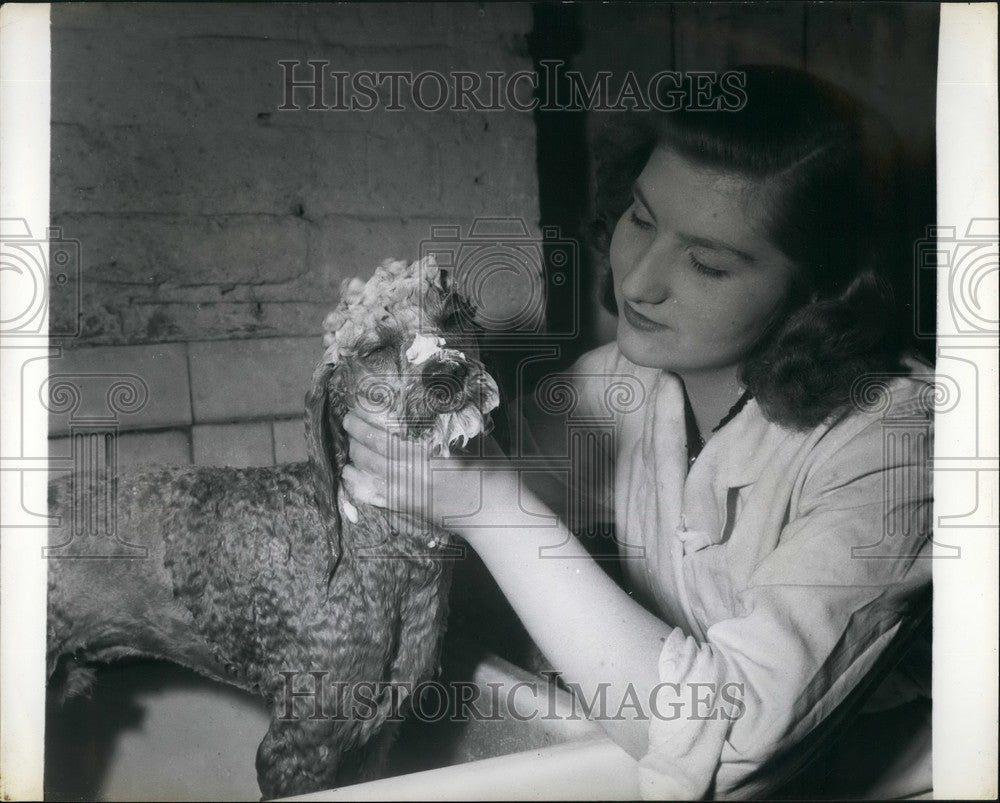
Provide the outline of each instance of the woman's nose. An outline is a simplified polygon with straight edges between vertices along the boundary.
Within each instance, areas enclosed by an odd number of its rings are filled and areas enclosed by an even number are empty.
[[[660,303],[670,298],[669,257],[665,248],[652,243],[648,248],[638,255],[622,282],[621,289],[624,296],[629,300],[652,304]]]

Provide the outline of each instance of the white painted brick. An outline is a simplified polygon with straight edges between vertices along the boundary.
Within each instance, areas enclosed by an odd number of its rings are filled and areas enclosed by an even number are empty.
[[[531,8],[401,4],[364,6],[355,4],[217,7],[202,5],[139,8],[114,4],[61,7],[53,13],[53,220],[82,242],[82,334],[78,341],[97,344],[318,335],[321,319],[335,303],[342,278],[367,274],[385,257],[416,258],[432,223],[466,222],[475,214],[515,214],[534,220],[533,175],[533,122],[530,115],[419,111],[403,93],[410,110],[402,113],[279,112],[285,81],[281,59],[328,58],[331,70],[429,70],[531,69],[522,36],[531,26]],[[308,374],[284,397],[267,389],[247,400],[238,392],[212,407],[213,422],[246,416],[299,415]],[[74,321],[73,304],[54,298],[52,316],[61,325]],[[473,152],[479,159],[455,158]],[[313,351],[305,362],[311,373]]]
[[[152,285],[164,282],[179,284],[221,284],[265,282],[292,278],[304,271],[306,262],[306,222],[298,218],[249,215],[209,217],[202,216],[152,217],[137,215],[116,216],[99,214],[78,215],[64,214],[57,219],[68,235],[80,240],[84,284],[93,275],[101,284]]]
[[[448,5],[449,19],[452,30],[451,43],[456,44],[464,43],[468,44],[480,42],[496,44],[498,38],[526,34],[531,31],[533,25],[531,3],[511,3],[457,3]]]
[[[277,6],[249,3],[230,5],[185,2],[181,3],[140,4],[126,3],[72,3],[60,4],[52,9],[51,24],[54,30],[65,29],[116,32],[127,30],[130,37],[160,37],[169,39],[192,36],[203,37],[209,34],[220,37],[259,37],[263,39],[298,38],[301,31],[301,17],[298,3]]]
[[[533,140],[535,136],[535,127],[532,113],[501,113],[470,110],[468,111],[454,111],[450,113],[446,130],[451,136],[465,138],[474,141],[491,138],[495,136],[522,137]],[[484,100],[488,97],[484,91],[483,96]],[[446,132],[438,130],[442,135]]]
[[[124,343],[120,305],[115,302],[117,288],[89,282],[72,282],[72,292],[65,294],[52,292],[49,301],[50,329],[52,338],[59,338],[58,333],[72,333],[71,345],[90,345]],[[79,301],[76,296],[77,288],[81,294]]]
[[[215,422],[275,416],[289,416],[301,414],[312,373],[323,353],[322,339],[318,336],[313,338],[288,338],[191,343],[189,347],[194,418],[196,422]]]
[[[86,125],[78,123],[55,123],[52,127],[52,148],[60,157],[52,172],[52,195],[56,211],[85,213],[95,209],[108,213],[216,214],[225,213],[295,214],[305,189],[312,184],[311,133],[262,126],[252,122],[242,127],[238,136],[211,136],[201,127],[179,131],[158,128],[145,124]],[[341,184],[350,183],[350,162],[326,167]]]
[[[418,257],[420,242],[430,236],[432,226],[436,222],[446,223],[447,219],[404,217],[384,219],[360,219],[332,216],[321,221],[310,232],[310,273],[324,277],[330,292],[331,303],[335,304],[339,298],[339,286],[342,279],[357,276],[368,278],[380,263],[387,258],[396,258],[410,261]]]
[[[171,150],[173,137],[199,135],[222,146],[232,146],[249,126],[274,124],[279,117],[274,114],[283,101],[284,73],[279,61],[314,58],[315,50],[303,41],[269,41],[259,38],[218,40],[210,35],[166,38],[122,36],[119,32],[97,32],[53,31],[53,121],[86,124],[97,130],[112,125],[127,125],[165,134],[165,139],[149,139],[150,150]],[[304,118],[287,120],[288,124],[301,125]]]
[[[385,47],[442,44],[447,41],[449,33],[448,17],[451,11],[441,3],[371,3],[360,5],[362,28],[365,39],[364,44]]]
[[[275,464],[281,464],[305,461],[308,457],[305,444],[304,425],[302,418],[272,421],[275,453]]]
[[[53,379],[50,383],[50,395],[54,390],[52,383],[67,383],[78,390],[80,401],[75,412],[51,413],[50,418],[50,433],[61,434],[68,432],[71,420],[78,421],[114,415],[122,429],[139,429],[189,425],[192,421],[187,366],[186,347],[178,343],[137,346],[117,346],[65,349],[62,357],[50,359],[49,369]],[[145,404],[133,412],[114,413],[108,409],[107,399],[110,388],[120,381],[148,395]],[[132,405],[127,390],[118,399],[118,407],[131,409]],[[26,375],[26,385],[35,380],[41,388],[40,376],[32,380]]]
[[[311,34],[317,37],[322,43],[355,46],[386,48],[401,48],[418,43],[425,45],[446,43],[449,37],[448,10],[437,3],[397,3],[382,3],[306,4],[303,8],[303,15],[308,22]]]
[[[100,125],[115,124],[137,124],[150,119],[155,120],[172,115],[174,119],[187,115],[179,78],[184,74],[183,53],[165,41],[152,41],[142,36],[122,36],[120,31],[99,30],[86,32],[52,29],[52,120]]]
[[[530,227],[536,225],[539,217],[535,143],[534,139],[495,136],[473,139],[445,134],[438,144],[442,191],[438,212],[443,213],[492,216],[512,216],[524,219]]]
[[[319,59],[331,61],[332,70],[341,59],[340,51],[316,48],[307,38],[296,41],[271,43],[252,40],[225,42],[216,47],[206,47],[203,41],[194,40],[184,43],[185,59],[184,86],[194,90],[188,104],[192,122],[221,131],[240,127],[263,120],[258,115],[271,115],[266,120],[274,124],[280,116],[279,107],[283,105],[286,73],[280,62]],[[311,126],[319,123],[313,114],[285,120],[288,124]],[[308,102],[304,101],[299,105],[308,106]],[[355,69],[349,65],[341,69]]]
[[[311,220],[333,213],[357,213],[371,207],[366,167],[366,159],[368,135],[364,133],[333,133],[323,130],[316,130],[310,141],[310,179],[303,189],[302,200],[305,216]]]
[[[267,338],[297,336],[320,338],[323,333],[322,322],[336,301],[335,293],[318,288],[313,291],[313,298],[331,298],[329,302],[267,301],[260,302],[174,303],[153,302],[140,304],[133,303],[122,310],[123,331],[126,338],[133,341],[140,341],[189,338],[227,340],[234,338]],[[290,293],[296,296],[308,294],[308,290],[297,290]],[[279,285],[272,287],[272,295],[278,291]]]
[[[437,149],[434,142],[428,137],[414,137],[407,139],[373,137],[369,137],[367,153],[368,191],[364,206],[388,215],[400,214],[405,215],[431,214],[440,210],[441,183]]]
[[[242,467],[273,465],[274,459],[271,425],[266,422],[216,425],[196,425],[192,428],[194,461],[195,465]]]

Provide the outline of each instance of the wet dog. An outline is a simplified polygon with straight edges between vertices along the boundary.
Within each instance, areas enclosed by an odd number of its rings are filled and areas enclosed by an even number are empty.
[[[50,512],[63,523],[49,535],[60,556],[49,561],[48,676],[61,676],[67,695],[86,690],[96,664],[133,656],[165,659],[263,696],[271,705],[272,721],[255,757],[259,785],[264,798],[304,793],[377,776],[398,722],[399,692],[428,679],[436,668],[445,622],[450,575],[447,534],[395,518],[385,510],[353,504],[340,489],[339,475],[349,453],[341,419],[356,403],[389,411],[410,438],[426,438],[441,454],[485,430],[499,395],[461,321],[468,320],[468,306],[430,259],[418,263],[386,262],[367,283],[357,279],[345,284],[340,305],[327,319],[326,348],[306,396],[305,427],[309,463],[264,468],[161,468],[120,474],[112,484],[118,534],[147,550],[146,558],[104,558],[102,538],[75,537],[73,501],[85,498],[94,479],[76,474],[50,483]],[[369,690],[363,708],[351,706],[351,692],[361,686]]]

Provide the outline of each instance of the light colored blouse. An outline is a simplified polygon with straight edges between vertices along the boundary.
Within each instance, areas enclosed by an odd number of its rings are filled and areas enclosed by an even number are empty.
[[[813,739],[840,716],[830,715],[880,672],[930,603],[931,377],[902,376],[861,378],[855,396],[862,407],[807,432],[794,431],[767,421],[753,399],[710,439],[689,471],[686,447],[683,390],[676,375],[630,363],[613,343],[586,354],[567,373],[575,394],[571,408],[560,398],[558,410],[539,396],[538,405],[566,415],[565,425],[613,432],[614,469],[591,490],[593,510],[612,512],[625,577],[634,594],[673,628],[658,661],[661,686],[650,716],[649,751],[638,765],[643,796],[649,798],[741,797],[767,793],[796,767],[785,760],[809,733]]]

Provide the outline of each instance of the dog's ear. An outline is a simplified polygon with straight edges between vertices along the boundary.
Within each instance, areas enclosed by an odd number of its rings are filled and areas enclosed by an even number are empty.
[[[346,384],[344,367],[322,361],[313,372],[311,385],[305,400],[305,433],[308,459],[310,464],[316,501],[325,526],[331,551],[332,567],[340,556],[339,535],[341,531],[340,515],[337,505],[337,490],[340,480],[340,472],[347,456],[347,440],[340,423],[347,408],[344,389]]]
[[[450,271],[446,268],[439,268],[436,281],[439,289],[444,294],[451,292],[453,283]]]
[[[476,309],[460,292],[450,291],[445,295],[438,325],[450,344],[461,349],[470,349],[477,354],[484,334],[484,329],[476,317]]]

